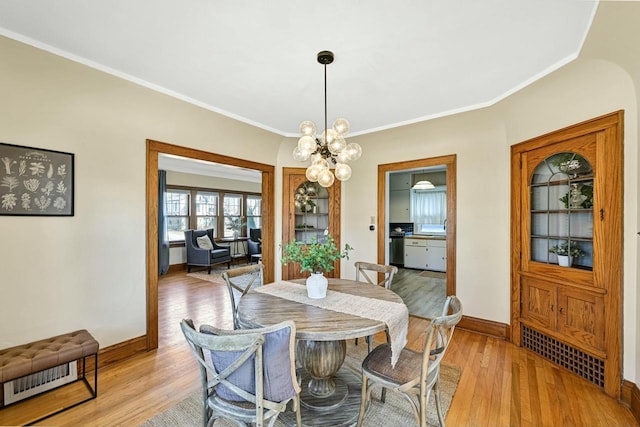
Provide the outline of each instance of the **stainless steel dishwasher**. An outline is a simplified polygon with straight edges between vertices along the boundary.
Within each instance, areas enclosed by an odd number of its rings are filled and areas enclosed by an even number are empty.
[[[390,239],[389,244],[389,260],[390,264],[399,267],[404,267],[404,240],[405,232],[398,232],[392,231],[389,236]]]

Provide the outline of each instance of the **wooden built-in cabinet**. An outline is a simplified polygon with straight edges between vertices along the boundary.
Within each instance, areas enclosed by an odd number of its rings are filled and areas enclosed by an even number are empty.
[[[525,347],[603,388],[606,393],[616,398],[620,396],[622,366],[621,362],[622,250],[622,173],[623,158],[622,141],[623,112],[616,112],[545,135],[513,146],[511,158],[512,199],[511,258],[512,304],[512,339],[515,344]],[[562,249],[574,256],[569,262],[561,259]]]
[[[310,242],[314,239],[321,241],[326,238],[327,233],[334,238],[336,245],[340,246],[340,196],[341,192],[340,181],[336,180],[332,186],[324,188],[317,183],[309,182],[305,176],[306,168],[283,168],[283,240],[285,244],[294,240],[299,241]],[[300,273],[299,264],[288,264],[283,266],[282,275],[283,280],[287,280],[308,277],[308,273]],[[340,277],[340,262],[336,261],[333,271],[325,273],[325,277]]]

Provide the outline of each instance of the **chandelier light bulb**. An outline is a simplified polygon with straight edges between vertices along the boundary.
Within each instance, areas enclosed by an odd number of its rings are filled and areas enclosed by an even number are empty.
[[[337,118],[339,119],[336,119],[333,125],[334,130],[336,131],[338,135],[345,135],[349,130],[349,123],[346,119],[342,118]]]
[[[308,136],[314,136],[316,133],[317,128],[316,127],[315,122],[311,121],[306,120],[308,121],[303,121],[300,125],[300,131],[303,135]]]
[[[312,136],[304,135],[298,141],[298,143],[297,148],[303,153],[309,153],[306,155],[311,155],[316,149],[317,145],[315,140]]]
[[[342,163],[337,163],[335,169],[335,176],[338,180],[343,181],[344,181],[348,180],[351,176],[352,171],[350,166],[346,164]]]
[[[332,144],[335,140],[337,136],[337,132],[335,130],[331,129],[327,129],[322,133],[321,137],[321,141],[322,141],[327,145],[328,145]]]
[[[337,153],[336,158],[336,162],[339,163],[347,163],[349,160],[347,151],[345,149]]]
[[[345,151],[346,150],[349,160],[352,161],[359,159],[362,153],[362,149],[360,145],[356,143],[351,143],[347,144]]]
[[[334,182],[334,176],[330,169],[326,168],[328,169],[323,169],[320,173],[318,177],[318,181],[317,182],[323,187],[330,187]]]
[[[317,182],[320,172],[325,169],[324,168],[318,164],[311,164],[307,169],[305,175],[308,180],[312,182]]]
[[[295,147],[293,152],[293,156],[294,160],[299,161],[306,161],[310,158],[310,153],[308,153],[301,151],[299,147]]]
[[[334,141],[329,144],[328,143],[328,148],[331,153],[336,155],[341,152],[345,149],[347,144],[346,143],[345,139],[341,136],[337,136],[334,140]]]

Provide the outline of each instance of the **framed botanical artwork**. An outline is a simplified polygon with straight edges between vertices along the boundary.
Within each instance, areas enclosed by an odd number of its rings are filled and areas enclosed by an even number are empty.
[[[64,152],[0,143],[0,215],[43,216],[74,216],[74,154]]]

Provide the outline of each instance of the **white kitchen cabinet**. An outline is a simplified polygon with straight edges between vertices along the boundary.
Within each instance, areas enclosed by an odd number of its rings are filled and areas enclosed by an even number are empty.
[[[391,191],[396,190],[409,190],[411,187],[411,173],[393,173],[389,175],[389,188]]]
[[[426,258],[427,240],[410,238],[405,237],[404,241],[405,253],[404,267],[407,268],[426,269]]]
[[[391,190],[389,198],[389,221],[398,223],[402,222],[406,223],[411,222],[410,213],[410,190],[406,189],[407,190]]]
[[[426,269],[435,271],[446,272],[446,240],[427,240],[427,248]]]
[[[409,268],[446,272],[446,241],[441,239],[405,238],[405,258],[404,267]]]

